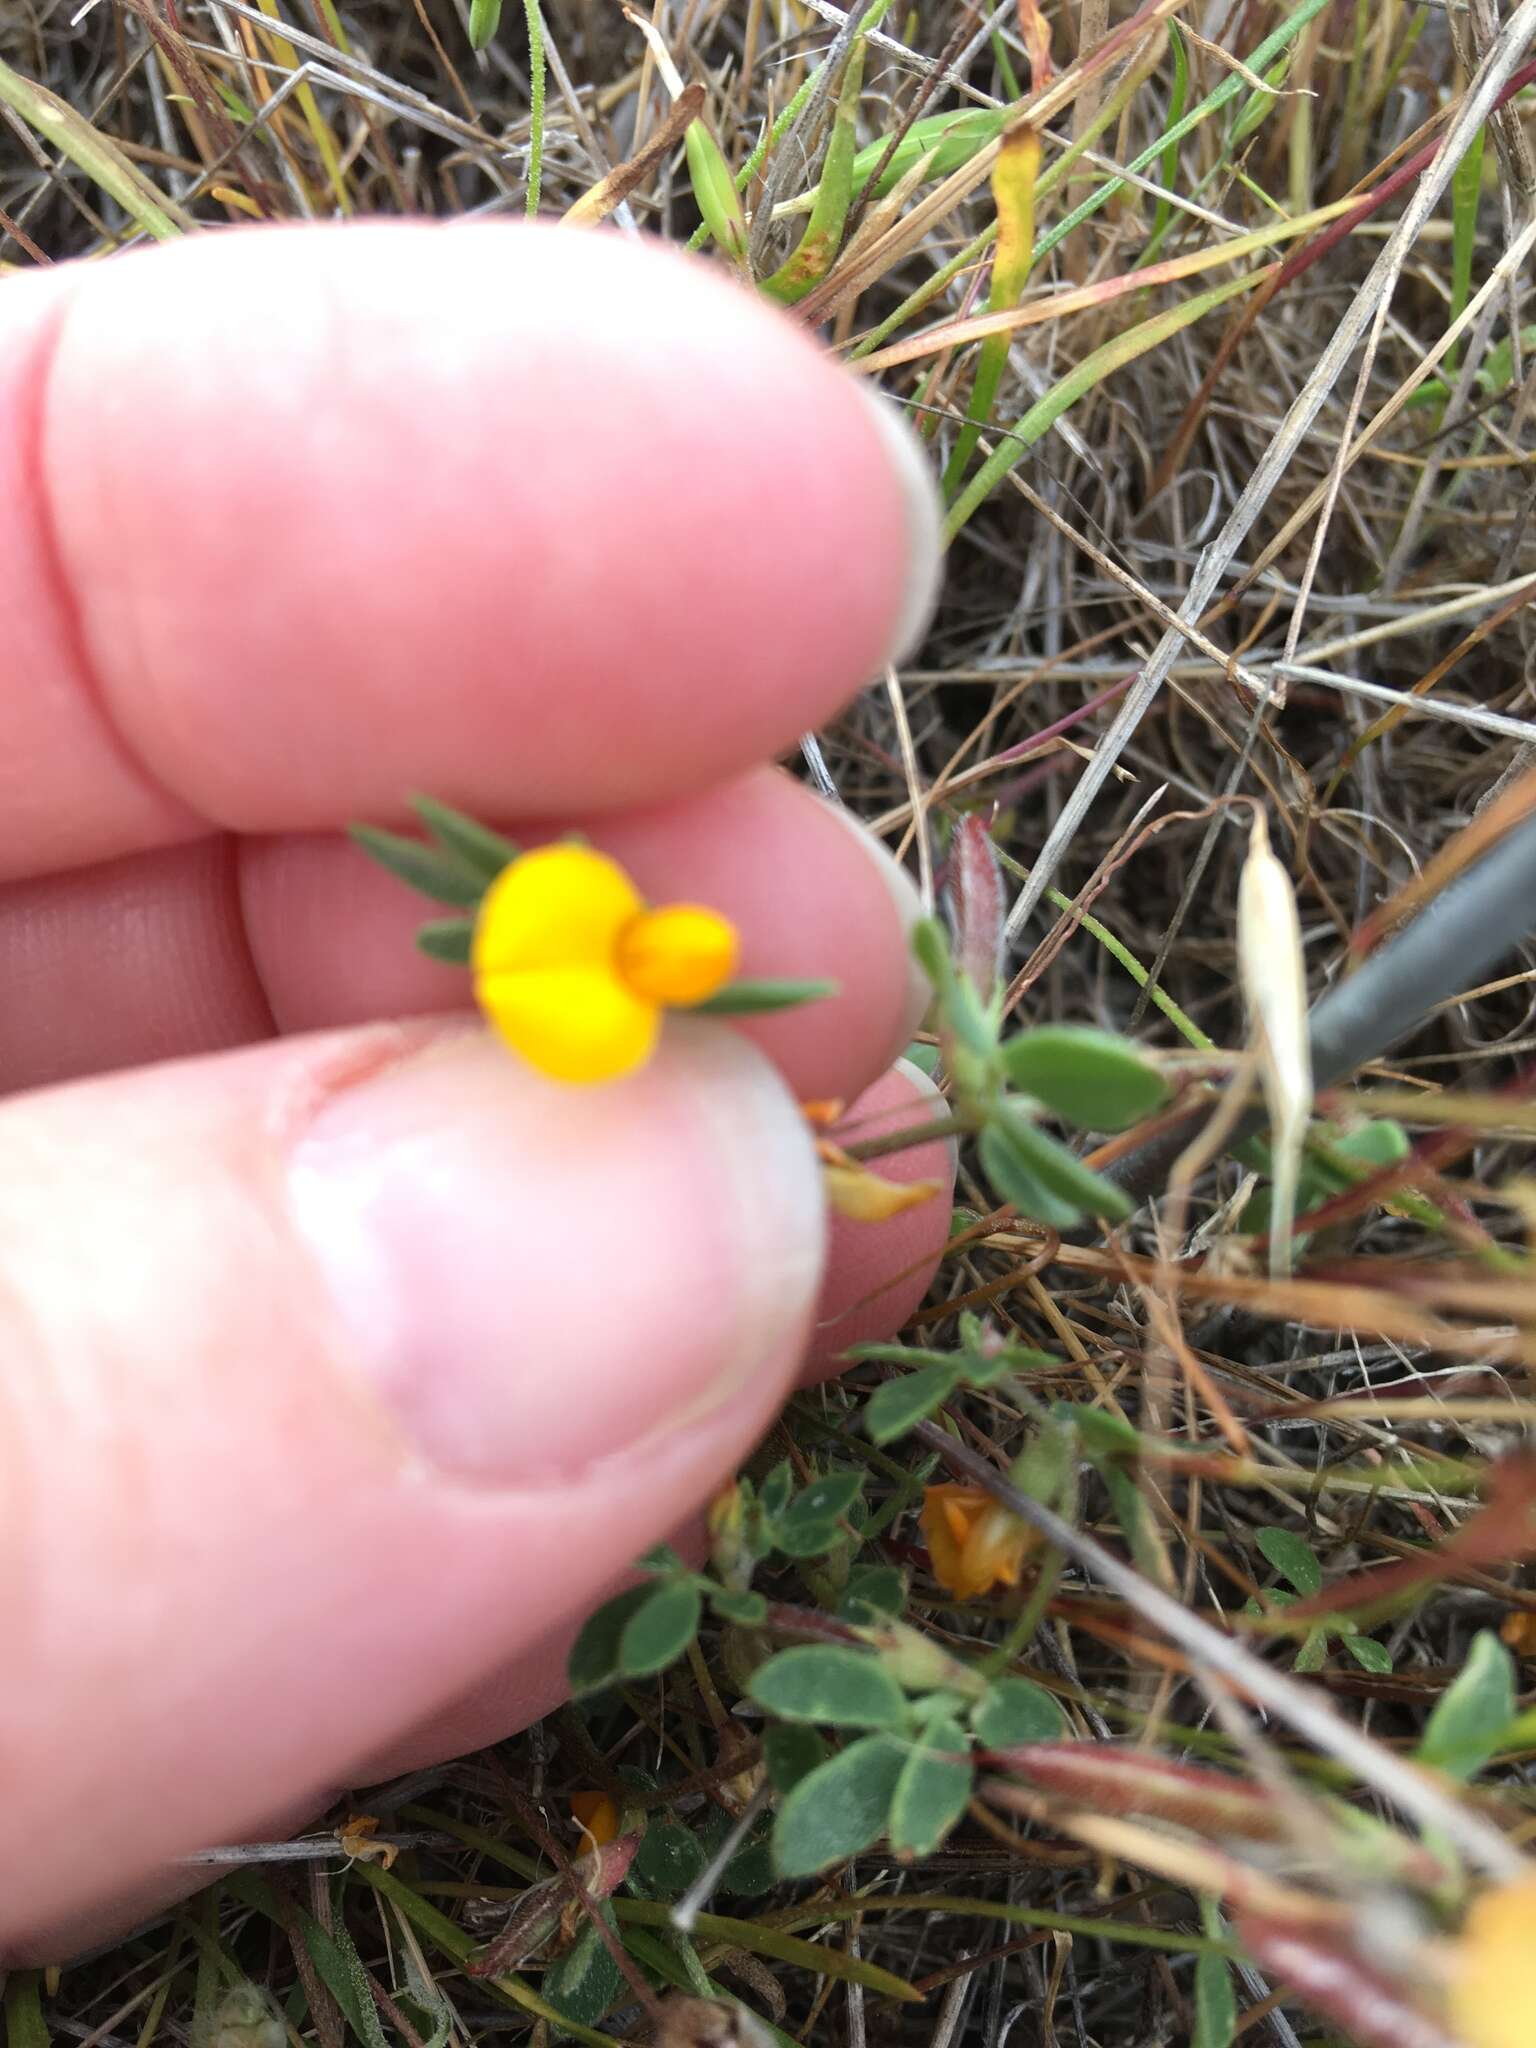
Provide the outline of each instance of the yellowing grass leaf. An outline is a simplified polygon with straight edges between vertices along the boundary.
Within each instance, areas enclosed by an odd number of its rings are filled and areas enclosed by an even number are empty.
[[[1039,299],[1027,306],[1007,306],[963,319],[950,319],[858,360],[859,370],[872,373],[969,342],[1010,333],[1023,327],[1098,308],[1133,291],[1184,279],[1227,262],[1241,260],[1275,243],[1307,234],[1349,209],[1350,202],[1338,202],[1301,217],[1271,223],[1261,230],[1204,246],[1158,264]]]
[[[992,313],[1005,312],[1017,302],[1027,283],[1033,259],[1035,235],[1035,197],[1041,157],[1039,130],[1027,122],[1009,130],[1002,139],[991,179],[998,231],[988,304]],[[983,427],[990,421],[1009,346],[1006,332],[990,336],[981,346],[966,429],[960,434],[943,482],[947,492],[958,492]]]
[[[0,61],[0,96],[38,135],[55,147],[122,207],[139,228],[156,239],[168,240],[195,227],[195,222],[136,168],[117,146],[60,97]]]
[[[840,244],[853,192],[853,167],[857,142],[856,125],[863,77],[865,44],[860,36],[849,50],[830,140],[809,223],[797,248],[775,274],[762,281],[761,290],[785,304],[798,303],[828,271]]]
[[[1034,234],[1034,201],[1041,154],[1040,132],[1027,123],[1003,136],[991,181],[999,225],[990,298],[992,311],[1002,310],[1016,302],[1027,281],[1033,256]]]
[[[1030,69],[1032,90],[1041,92],[1049,83],[1054,73],[1050,52],[1050,29],[1036,0],[1016,0],[1019,30],[1025,49]]]

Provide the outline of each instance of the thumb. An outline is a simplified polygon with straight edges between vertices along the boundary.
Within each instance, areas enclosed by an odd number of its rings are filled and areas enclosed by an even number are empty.
[[[794,1375],[820,1277],[824,1226],[814,1154],[793,1104],[765,1059],[723,1027],[681,1022],[647,1071],[615,1089],[558,1090],[464,1027],[384,1027],[170,1066],[21,1099],[0,1109],[0,1557],[0,1627],[10,1675],[0,1694],[0,1953],[136,1884],[166,1860],[345,1783],[350,1767],[593,1600],[620,1568],[700,1502],[767,1424]]]

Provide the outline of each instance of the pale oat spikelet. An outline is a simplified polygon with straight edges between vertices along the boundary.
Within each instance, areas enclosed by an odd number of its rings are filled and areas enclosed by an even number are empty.
[[[1277,1277],[1290,1271],[1294,1210],[1301,1158],[1314,1097],[1308,1030],[1305,971],[1299,920],[1290,876],[1271,850],[1264,813],[1256,810],[1239,886],[1237,914],[1237,953],[1240,980],[1256,1040],[1263,1089],[1271,1121],[1272,1205],[1270,1232],[1270,1272]]]

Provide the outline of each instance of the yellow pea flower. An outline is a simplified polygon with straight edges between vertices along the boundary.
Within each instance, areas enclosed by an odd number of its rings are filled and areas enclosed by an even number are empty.
[[[979,1597],[999,1584],[1011,1586],[1018,1584],[1024,1558],[1035,1538],[1029,1526],[998,1505],[983,1488],[962,1483],[946,1483],[926,1488],[919,1522],[928,1548],[933,1575],[940,1585],[962,1602]]]
[[[735,971],[739,947],[735,926],[717,912],[690,904],[649,908],[619,863],[583,844],[564,843],[542,847],[513,861],[492,883],[480,905],[470,953],[477,1001],[499,1036],[531,1065],[551,1078],[579,1084],[617,1079],[641,1066],[656,1048],[663,1008],[695,1006],[721,989]]]
[[[1528,2048],[1536,2038],[1536,1979],[1532,1972],[1532,1959],[1536,1952],[1536,1879],[1525,1879],[1485,1892],[1472,1905],[1459,1941],[1455,1944],[1453,1970],[1449,1991],[1449,2017],[1458,2037],[1470,2048]]]

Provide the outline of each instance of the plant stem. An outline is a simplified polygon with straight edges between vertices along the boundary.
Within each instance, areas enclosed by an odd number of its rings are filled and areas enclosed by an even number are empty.
[[[890,1155],[936,1140],[973,1134],[981,1126],[974,1117],[957,1113],[941,1115],[868,1139],[854,1142],[843,1148],[849,1158],[859,1162]]]
[[[529,43],[530,110],[530,145],[526,197],[526,212],[529,219],[536,217],[540,201],[545,135],[545,103],[546,63],[542,17],[538,0],[524,0]]]

